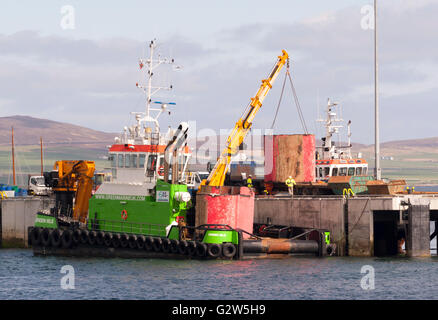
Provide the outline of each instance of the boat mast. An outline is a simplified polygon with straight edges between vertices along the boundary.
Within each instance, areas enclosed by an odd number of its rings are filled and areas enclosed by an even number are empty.
[[[152,73],[153,67],[153,56],[155,45],[154,41],[151,41],[150,46],[149,44],[150,50],[150,57],[148,61],[149,68],[148,73],[148,86],[147,90],[148,90],[147,94],[147,98],[146,115],[148,118],[150,115],[151,93],[152,85],[152,81],[153,71]]]
[[[175,102],[162,102],[154,101],[154,103],[161,105],[161,108],[151,108],[152,96],[161,90],[172,90],[173,86],[166,87],[152,86],[152,78],[154,74],[154,70],[162,64],[173,64],[175,59],[161,58],[159,54],[157,59],[154,59],[154,50],[157,46],[155,40],[152,40],[149,45],[150,51],[150,55],[149,59],[140,59],[140,69],[147,65],[147,86],[143,86],[138,83],[137,82],[136,86],[145,92],[147,96],[146,111],[143,118],[141,118],[141,113],[136,112],[132,113],[135,114],[137,119],[138,124],[143,121],[144,122],[151,122],[155,124],[155,128],[156,132],[159,132],[159,126],[158,119],[161,114],[165,111],[168,105],[175,105]],[[154,116],[151,115],[151,111],[155,112]]]
[[[13,185],[16,185],[16,181],[15,164],[15,158],[14,141],[14,130],[12,125],[11,129],[12,127],[12,159],[13,175]]]
[[[323,122],[326,130],[326,134],[324,140],[322,148],[322,156],[324,159],[328,158],[332,159],[340,157],[337,153],[336,147],[332,140],[333,134],[339,134],[339,129],[344,127],[336,124],[344,121],[340,118],[339,118],[335,109],[339,105],[336,102],[332,103],[328,97],[327,104],[327,111],[326,109],[327,119],[318,119],[317,122]]]
[[[41,164],[41,176],[43,176],[43,146],[42,137],[40,137],[40,148]]]
[[[380,138],[379,115],[379,111],[378,88],[378,64],[377,41],[377,0],[374,0],[374,58],[375,88],[375,179],[380,181],[381,177],[380,156],[380,141],[379,143]]]

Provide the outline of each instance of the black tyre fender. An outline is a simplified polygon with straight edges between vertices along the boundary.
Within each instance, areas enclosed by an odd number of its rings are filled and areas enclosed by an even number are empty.
[[[80,237],[80,243],[84,244],[88,244],[89,232],[88,230],[81,230]]]
[[[50,237],[51,245],[54,247],[59,247],[61,245],[61,241],[62,233],[59,229],[55,229],[50,233]]]
[[[79,229],[75,229],[73,232],[72,236],[72,240],[74,245],[78,245],[80,243],[81,235],[81,230]]]
[[[137,236],[135,235],[130,235],[128,241],[129,246],[132,250],[133,249],[137,248]]]
[[[51,229],[45,228],[41,231],[41,244],[45,247],[50,247],[51,245],[50,237],[51,231]]]
[[[170,251],[171,242],[170,239],[164,238],[166,239],[162,239],[162,251],[165,253],[169,253]]]
[[[208,247],[206,243],[198,242],[197,241],[196,250],[196,255],[200,257],[204,257],[206,256]]]
[[[191,256],[197,255],[196,254],[197,245],[195,241],[188,241],[188,254]]]
[[[234,244],[230,243],[223,243],[222,246],[222,255],[227,258],[233,258],[235,255],[237,251],[237,250]]]
[[[145,244],[144,249],[147,251],[152,251],[153,249],[154,238],[150,236],[147,236],[145,240]]]
[[[179,241],[175,239],[172,239],[170,244],[170,250],[171,252],[177,254],[175,253],[179,253]]]
[[[110,247],[112,244],[112,234],[108,232],[107,231],[104,235],[104,244],[106,247]]]
[[[72,236],[73,238],[73,232],[70,230],[66,230],[62,233],[61,240],[61,244],[63,248],[68,249],[72,247],[73,241]]]
[[[152,246],[154,251],[157,252],[161,252],[162,248],[162,242],[163,242],[161,238],[154,238],[153,244]]]
[[[99,246],[103,246],[104,244],[104,237],[105,233],[102,231],[98,231],[97,233],[96,240],[96,244]]]
[[[120,246],[123,248],[127,248],[129,244],[129,236],[125,233],[121,235],[120,240]]]
[[[31,229],[28,237],[32,246],[37,246],[41,244],[41,233],[40,228],[36,227]]]
[[[222,250],[221,245],[216,243],[210,243],[212,244],[208,244],[208,248],[207,250],[208,256],[213,258],[217,258],[221,256]]]
[[[185,240],[183,240],[179,242],[179,246],[178,247],[179,253],[184,255],[188,254],[188,242]]]
[[[114,234],[112,235],[112,239],[111,243],[114,248],[119,248],[121,244],[120,242],[121,238],[120,234]]]
[[[88,243],[89,245],[94,246],[96,244],[97,238],[97,232],[95,231],[90,231],[88,235]]]
[[[146,239],[145,237],[141,235],[142,236],[137,236],[137,242],[136,240],[137,249],[142,250],[144,249]]]

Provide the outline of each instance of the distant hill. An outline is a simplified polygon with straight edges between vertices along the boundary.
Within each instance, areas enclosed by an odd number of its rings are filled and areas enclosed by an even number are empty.
[[[438,153],[438,137],[433,137],[431,138],[416,139],[406,140],[400,140],[381,143],[380,146],[382,152],[387,153],[387,155],[396,155],[402,153]],[[374,152],[374,144],[368,145],[353,144],[353,150],[358,151],[367,152],[371,153]]]
[[[15,115],[8,117],[0,117],[0,146],[9,146],[11,142],[11,126],[14,126],[14,136],[16,145],[38,145],[40,136],[43,137],[44,146],[52,146],[75,147],[79,149],[106,149],[106,146],[113,143],[116,133],[108,133],[99,131],[68,123],[36,118],[28,116]],[[397,153],[413,153],[417,152],[438,153],[438,137],[420,139],[404,140],[386,142],[381,144],[381,151],[388,154]],[[194,148],[208,149],[212,150],[220,146],[224,147],[226,136],[197,138],[196,143],[194,137],[190,138],[191,144]],[[374,153],[374,145],[366,145],[353,142],[353,152]],[[260,148],[261,138],[255,137],[255,143],[254,148]],[[317,145],[320,145],[320,139],[316,139]]]
[[[116,134],[112,133],[107,133],[67,123],[25,116],[16,115],[8,117],[0,117],[0,145],[11,145],[11,126],[14,126],[14,140],[16,145],[38,145],[42,136],[44,145],[60,145],[64,146],[71,145],[75,145],[85,149],[92,148],[104,148],[108,145],[113,143]]]

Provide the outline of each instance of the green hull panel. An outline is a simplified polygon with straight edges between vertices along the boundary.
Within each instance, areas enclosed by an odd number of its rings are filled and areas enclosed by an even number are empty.
[[[41,214],[37,213],[35,220],[35,227],[47,228],[54,229],[58,228],[58,225],[55,217]]]
[[[108,194],[96,194],[90,199],[89,206],[89,228],[106,231],[139,234],[164,237],[167,236],[166,227],[176,221],[177,217],[181,217],[186,220],[187,203],[175,200],[175,192],[187,192],[187,185],[170,184],[159,180],[156,186],[155,197],[149,196],[132,196]]]
[[[237,245],[238,243],[238,233],[234,230],[207,230],[204,236],[203,241],[205,243],[218,243],[218,244],[227,242],[232,243]]]

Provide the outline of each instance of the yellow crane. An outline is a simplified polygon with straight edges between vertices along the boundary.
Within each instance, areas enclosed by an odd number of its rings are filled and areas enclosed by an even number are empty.
[[[56,197],[56,208],[61,208],[62,211],[65,208],[73,209],[73,220],[85,223],[88,214],[89,200],[92,193],[94,170],[95,172],[95,165],[94,161],[78,160],[61,160],[54,163],[54,171],[56,175],[55,179],[50,179],[49,183]],[[73,208],[73,196],[74,194],[75,203]]]
[[[228,172],[232,156],[236,154],[240,145],[242,144],[246,136],[252,125],[255,116],[261,107],[264,100],[269,91],[272,87],[272,85],[279,74],[282,68],[286,63],[289,57],[286,51],[282,49],[282,55],[278,57],[278,60],[267,78],[263,80],[261,85],[255,96],[251,100],[243,114],[239,119],[227,140],[227,146],[222,152],[213,169],[206,180],[202,181],[201,185],[218,186],[223,186],[227,172]]]

